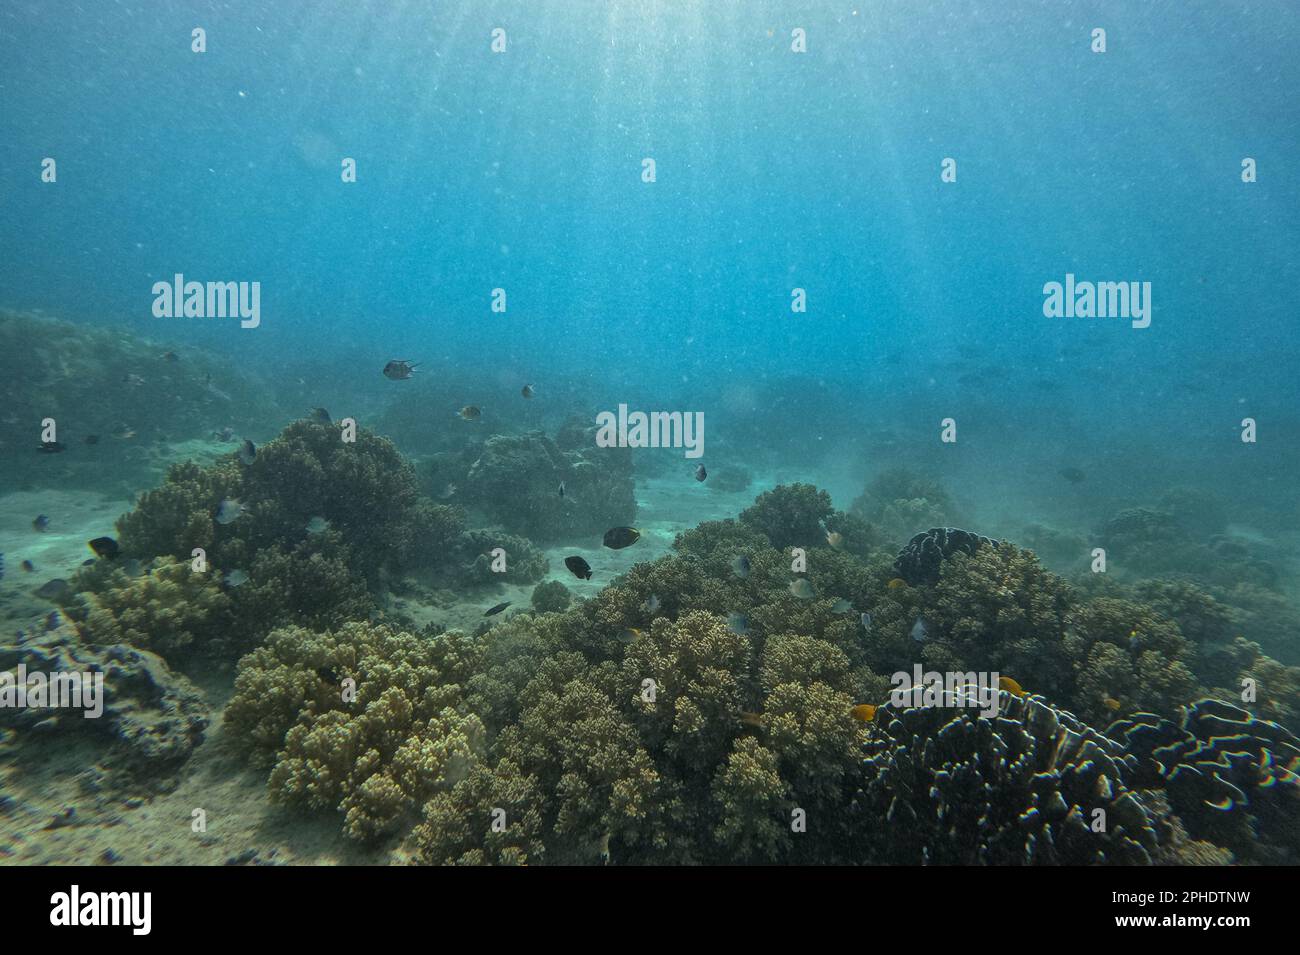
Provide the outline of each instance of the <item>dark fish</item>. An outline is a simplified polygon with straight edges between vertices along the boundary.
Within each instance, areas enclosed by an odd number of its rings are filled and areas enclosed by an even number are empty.
[[[526,384],[521,390],[521,393],[524,398],[529,399],[533,398],[535,394],[535,390],[534,386],[530,384]]]
[[[583,579],[591,579],[592,575],[592,569],[586,560],[579,556],[571,556],[565,558],[564,562],[566,567],[577,577]]]
[[[41,452],[51,454],[56,453],[60,453],[66,450],[66,446],[58,441],[44,442],[38,446],[37,450]]]
[[[484,614],[485,617],[495,615],[500,613],[510,606],[511,602],[507,601],[507,602],[500,603],[488,609]]]
[[[464,420],[478,420],[482,414],[481,409],[476,406],[469,405],[460,409],[458,415]]]
[[[51,600],[55,600],[67,593],[70,589],[70,584],[65,579],[59,578],[55,578],[48,581],[34,591],[35,595],[44,599]]]
[[[1086,478],[1085,473],[1080,469],[1076,467],[1068,467],[1062,469],[1057,473],[1071,483],[1077,484],[1083,482]]]
[[[330,424],[332,419],[327,409],[321,407],[317,407],[310,410],[308,417],[311,422],[322,424]]]
[[[383,370],[383,375],[391,380],[402,380],[409,379],[414,372],[417,363],[415,363],[405,360],[391,360],[385,366]]]
[[[255,446],[251,440],[245,439],[241,445],[238,454],[239,460],[246,466],[251,465],[255,460],[257,451]]]
[[[92,566],[95,562],[95,558],[91,558],[83,561],[81,566]]]
[[[38,532],[45,532],[49,526],[50,520],[46,515],[40,513],[32,522],[33,529]]]
[[[558,494],[562,499],[565,495],[565,482],[561,481],[559,485]]]
[[[743,555],[739,555],[731,561],[731,569],[737,576],[744,579],[749,577],[751,570],[751,565],[747,556]]]
[[[23,560],[20,565],[22,570],[29,573],[35,571],[35,565],[29,560]]]
[[[100,439],[97,434],[89,434],[83,440],[86,445],[94,445],[98,444]]]
[[[746,636],[749,632],[749,622],[747,617],[738,613],[731,613],[728,618],[728,628],[734,633],[741,636]]]
[[[695,479],[699,482],[705,481],[707,477],[707,471],[704,465],[700,464],[697,468],[694,474]]]
[[[606,531],[603,537],[603,545],[608,548],[617,550],[630,546],[639,540],[641,533],[637,528],[621,526],[612,528]]]
[[[88,545],[98,557],[111,559],[117,557],[120,551],[119,543],[111,537],[105,536],[88,541]]]

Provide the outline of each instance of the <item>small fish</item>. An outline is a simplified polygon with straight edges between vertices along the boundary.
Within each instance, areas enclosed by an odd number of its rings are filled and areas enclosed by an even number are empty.
[[[740,722],[745,725],[757,728],[761,728],[764,726],[762,714],[746,711],[741,711],[738,716]]]
[[[134,578],[140,576],[142,569],[142,565],[140,560],[135,558],[128,558],[122,565],[123,571],[129,576]]]
[[[741,636],[746,636],[749,632],[749,622],[747,617],[738,613],[731,613],[728,618],[728,628],[734,633]]]
[[[314,423],[323,424],[330,424],[332,419],[328,411],[322,407],[317,407],[310,410],[308,414],[308,420]]]
[[[43,453],[51,454],[60,453],[66,450],[67,446],[55,440],[50,442],[44,442],[37,446],[37,450]]]
[[[565,495],[565,482],[561,481],[559,485],[558,492],[558,496],[562,499]]]
[[[44,599],[51,600],[56,600],[70,591],[70,584],[65,579],[59,578],[55,578],[48,581],[34,591],[35,595]]]
[[[35,566],[31,560],[23,560],[20,565],[20,568],[25,572],[30,573],[35,571]]]
[[[801,600],[811,600],[815,598],[815,591],[810,581],[805,578],[799,578],[789,583],[789,591],[792,595]]]
[[[305,529],[308,534],[321,534],[329,528],[329,522],[324,518],[320,516],[314,516],[305,524]]]
[[[581,579],[592,579],[592,569],[586,560],[579,556],[571,556],[565,558],[564,562],[566,567],[577,577]]]
[[[828,546],[835,550],[841,550],[843,543],[843,536],[838,532],[831,531],[826,533],[826,539]]]
[[[493,606],[483,613],[485,617],[497,615],[505,610],[511,605],[511,601],[506,601]]]
[[[1117,711],[1121,708],[1121,704],[1119,700],[1109,697],[1108,697],[1103,700],[1103,705],[1108,709],[1112,711]]]
[[[448,483],[444,489],[437,497],[441,500],[445,500],[449,499],[455,495],[458,487],[453,483]]]
[[[615,638],[622,644],[629,644],[642,635],[642,631],[637,628],[628,628],[619,632]]]
[[[700,464],[695,471],[694,474],[695,479],[699,482],[704,482],[707,477],[707,471],[704,465]]]
[[[743,555],[739,555],[730,562],[731,569],[739,578],[744,579],[749,577],[751,570],[751,565],[747,556]]]
[[[661,602],[657,595],[651,594],[643,604],[643,609],[647,612],[651,614],[657,613],[661,606]]]
[[[180,357],[175,351],[169,351],[163,354],[162,359],[168,362],[180,362]]]
[[[228,442],[234,439],[234,431],[231,427],[227,426],[213,432],[212,436],[216,439],[223,442]]]
[[[525,384],[521,390],[522,396],[526,399],[532,399],[535,395],[535,387],[531,384]]]
[[[251,440],[245,439],[242,443],[237,453],[240,461],[246,466],[252,465],[256,457],[257,451],[256,447]]]
[[[90,446],[97,445],[100,440],[99,436],[96,434],[88,434],[83,440],[86,445]]]
[[[859,616],[860,624],[865,632],[870,632],[872,625],[872,615],[868,612],[864,612]]]
[[[852,718],[864,723],[870,723],[874,721],[878,706],[870,704],[860,704],[852,707],[849,712]]]
[[[242,514],[244,509],[242,504],[238,500],[228,498],[222,500],[218,506],[215,518],[218,523],[223,525],[227,525],[233,522]]]
[[[248,581],[249,576],[243,569],[234,569],[225,575],[224,582],[228,587],[236,588]]]
[[[143,386],[146,382],[142,376],[135,374],[126,374],[121,378],[121,382],[129,385],[133,387],[138,387]]]
[[[482,414],[481,409],[476,406],[468,405],[461,408],[457,413],[462,420],[471,421],[480,419]]]
[[[0,553],[0,579],[3,579],[4,573],[4,557],[3,553]]]
[[[1016,697],[1023,697],[1025,692],[1018,682],[1012,678],[1005,676],[999,676],[999,689],[1004,690]]]
[[[853,610],[852,602],[845,598],[841,598],[832,603],[831,612],[837,614],[848,613]]]
[[[105,536],[88,541],[88,545],[98,557],[110,559],[116,558],[120,551],[119,543],[111,537]]]
[[[887,587],[892,590],[906,589],[908,586],[907,582],[901,578],[896,577],[888,581]]]
[[[1068,467],[1062,469],[1057,473],[1071,483],[1076,484],[1082,483],[1086,478],[1085,473],[1080,469],[1076,467]]]
[[[603,865],[608,866],[611,862],[611,856],[610,845],[611,833],[605,832],[599,841],[598,850],[599,857]]]
[[[95,562],[95,558],[90,558],[83,561],[81,566],[92,566]]]
[[[410,378],[414,374],[417,363],[412,362],[405,360],[390,360],[385,366],[383,370],[383,375],[391,380],[405,380]]]
[[[603,545],[607,548],[616,550],[625,548],[637,542],[641,535],[639,529],[631,527],[622,526],[609,529],[603,534]]]
[[[38,532],[44,532],[49,528],[50,520],[45,514],[39,514],[32,522],[33,529]]]
[[[918,617],[911,630],[911,638],[917,642],[922,642],[927,639],[928,629],[926,624],[923,618]]]

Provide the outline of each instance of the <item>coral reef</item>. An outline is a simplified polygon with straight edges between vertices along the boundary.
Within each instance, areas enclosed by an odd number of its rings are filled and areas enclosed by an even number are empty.
[[[1123,741],[1128,752],[1139,759],[1146,785],[1163,785],[1172,808],[1191,835],[1229,848],[1243,860],[1294,865],[1300,858],[1300,834],[1295,825],[1296,806],[1300,801],[1300,739],[1276,723],[1255,718],[1245,710],[1217,700],[1203,699],[1182,708],[1176,723],[1144,712],[1113,724],[1107,734]]]
[[[864,755],[860,788],[854,798],[855,840],[864,861],[909,864],[1150,864],[1161,849],[1160,819],[1147,798],[1128,781],[1133,774],[1123,747],[1037,696],[1017,697],[1001,692],[996,718],[981,718],[951,693],[944,693],[943,706],[885,707],[878,711],[873,729],[862,747]]]
[[[956,528],[933,528],[914,536],[901,551],[895,561],[895,569],[899,576],[911,586],[932,585],[938,582],[943,561],[957,553],[974,554],[981,546],[996,547],[996,542],[989,538]]]
[[[825,543],[824,523],[835,511],[828,493],[808,484],[795,483],[790,485],[780,485],[759,495],[750,507],[741,512],[739,520],[763,534],[774,548],[781,549],[793,546],[806,548]]]
[[[271,633],[265,644],[241,660],[234,693],[224,718],[238,744],[272,769],[268,785],[272,799],[284,805],[314,810],[335,809],[343,815],[343,832],[355,839],[373,839],[396,831],[434,792],[449,788],[464,779],[482,751],[484,730],[478,717],[460,712],[461,692],[458,681],[467,677],[477,653],[465,638],[451,633],[433,641],[370,624],[350,623],[334,631],[314,632],[290,626]]]
[[[449,484],[454,490],[454,499],[487,522],[535,540],[547,541],[599,534],[611,526],[632,524],[636,513],[630,449],[596,447],[594,429],[569,424],[552,439],[541,431],[493,435],[456,457],[442,455],[424,466],[424,483],[432,495],[439,496]]]
[[[891,541],[902,541],[918,532],[920,528],[950,525],[956,517],[954,504],[948,492],[939,484],[906,467],[886,469],[878,474],[849,508],[850,512],[876,525]]]
[[[110,771],[106,779],[113,786],[134,791],[159,791],[174,787],[177,773],[203,739],[208,720],[205,701],[185,678],[173,672],[156,654],[117,643],[89,643],[67,622],[40,631],[20,633],[16,643],[0,647],[0,670],[15,674],[19,666],[47,675],[103,675],[101,715],[87,719],[82,708],[0,707],[0,728],[11,731],[13,738],[4,745],[27,751],[19,759],[49,759],[49,748],[69,739],[85,739],[105,748],[102,762]]]
[[[571,591],[560,581],[549,581],[538,584],[534,589],[531,596],[531,605],[534,610],[541,613],[554,612],[560,612],[567,609],[571,601]]]
[[[199,350],[174,349],[138,338],[122,326],[99,327],[0,309],[0,402],[7,411],[0,422],[0,445],[10,449],[0,480],[0,491],[49,486],[93,488],[96,492],[129,494],[158,470],[171,442],[207,436],[215,427],[256,428],[273,401],[265,390],[230,364]],[[67,451],[54,455],[38,453],[43,419],[55,419],[57,440]]]

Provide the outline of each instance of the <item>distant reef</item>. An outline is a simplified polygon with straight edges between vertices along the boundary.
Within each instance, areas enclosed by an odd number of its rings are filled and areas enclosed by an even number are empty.
[[[37,315],[0,310],[0,443],[7,464],[0,475],[0,492],[55,486],[93,489],[110,493],[138,486],[140,476],[157,467],[169,443],[207,437],[226,427],[235,431],[258,426],[274,403],[263,387],[225,361],[205,351],[149,341],[124,329],[75,323]],[[53,418],[58,448],[43,448],[42,421]]]

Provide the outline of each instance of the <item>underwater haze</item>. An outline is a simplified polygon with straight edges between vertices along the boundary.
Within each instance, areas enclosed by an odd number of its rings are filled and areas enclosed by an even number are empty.
[[[1300,860],[1300,384],[1300,221],[1300,27],[1292,2],[465,2],[19,2],[0,16],[0,862],[176,864],[1293,864]]]

